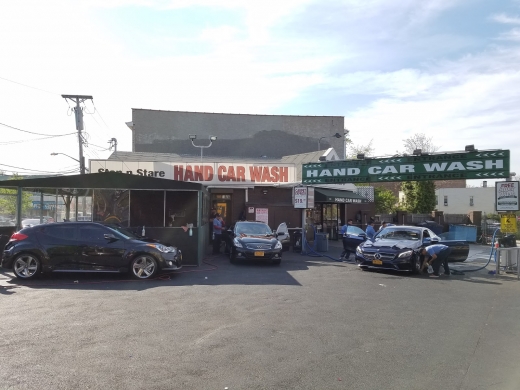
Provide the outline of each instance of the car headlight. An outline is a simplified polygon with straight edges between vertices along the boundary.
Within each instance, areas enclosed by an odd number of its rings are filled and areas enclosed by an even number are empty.
[[[164,253],[176,252],[176,248],[173,247],[169,247],[162,244],[150,243],[145,245],[151,247],[152,247]]]
[[[397,258],[402,258],[411,256],[413,252],[414,251],[410,250],[408,251],[403,252],[397,256],[399,257]]]
[[[235,239],[234,237],[233,242],[236,247],[243,248],[243,246],[241,242],[236,238]]]
[[[281,249],[282,247],[282,245],[280,241],[276,241],[278,242],[276,243],[274,249]]]
[[[361,255],[362,255],[363,252],[362,251],[359,245],[356,249],[356,253],[357,253]]]

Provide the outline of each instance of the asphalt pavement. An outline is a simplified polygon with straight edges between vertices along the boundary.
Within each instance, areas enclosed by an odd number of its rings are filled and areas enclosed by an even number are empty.
[[[233,265],[222,255],[212,257],[200,268],[188,268],[152,281],[130,281],[126,275],[57,274],[22,283],[6,272],[0,272],[0,389],[393,389],[486,389],[515,390],[520,387],[519,353],[520,337],[519,314],[520,306],[520,283],[511,275],[490,275],[487,270],[436,279],[389,272],[364,272],[351,264],[286,252],[280,266],[257,263]],[[453,266],[466,271],[485,264],[488,247],[472,246],[469,262]],[[342,249],[332,244],[327,255],[337,257]]]

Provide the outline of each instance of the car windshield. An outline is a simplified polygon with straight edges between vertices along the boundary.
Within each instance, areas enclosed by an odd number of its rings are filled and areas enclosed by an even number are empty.
[[[405,240],[420,241],[420,231],[411,229],[393,228],[384,228],[376,237],[376,239],[399,240]]]
[[[263,223],[238,223],[236,226],[236,235],[271,235],[273,234],[269,226]]]

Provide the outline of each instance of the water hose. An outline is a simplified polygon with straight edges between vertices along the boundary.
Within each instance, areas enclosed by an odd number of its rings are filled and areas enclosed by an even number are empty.
[[[476,272],[484,269],[489,265],[494,253],[494,259],[496,263],[496,256],[495,241],[497,232],[501,229],[497,228],[494,232],[493,235],[490,254],[488,260],[486,264],[482,266],[475,269],[465,270],[464,272],[454,269],[450,269],[450,273],[454,274],[455,275],[464,275],[466,271],[467,272]]]
[[[306,236],[305,231],[302,231],[302,250],[301,254],[304,255],[311,257],[325,257],[337,262],[343,262],[340,257],[339,259],[331,256],[323,254],[317,252],[315,247],[317,242],[316,237],[316,230],[314,225],[311,225],[313,229],[314,235],[314,242],[312,248],[309,243],[306,239]],[[346,262],[353,263],[355,262],[347,261]]]

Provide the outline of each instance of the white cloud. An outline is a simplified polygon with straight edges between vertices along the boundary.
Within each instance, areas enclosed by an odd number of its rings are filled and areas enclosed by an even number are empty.
[[[510,16],[506,14],[502,13],[500,14],[496,14],[492,16],[492,20],[503,24],[520,24],[520,17],[518,16]]]

